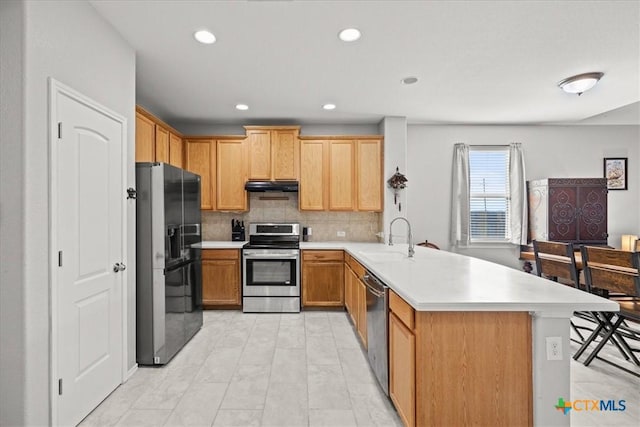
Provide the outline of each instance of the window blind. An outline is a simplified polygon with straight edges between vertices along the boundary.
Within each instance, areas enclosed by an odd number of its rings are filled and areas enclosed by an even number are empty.
[[[469,150],[470,217],[469,222],[470,242],[499,242],[508,241],[510,236],[509,161],[509,146],[493,147],[471,146]]]

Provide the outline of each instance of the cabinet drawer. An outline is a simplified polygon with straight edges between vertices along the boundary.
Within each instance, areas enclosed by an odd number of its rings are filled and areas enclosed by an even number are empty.
[[[206,249],[202,251],[202,259],[228,259],[235,260],[240,258],[240,251],[236,249]]]
[[[358,278],[362,278],[365,273],[365,268],[354,258],[348,254],[346,254],[346,261],[348,265],[353,271],[357,276]]]
[[[409,329],[413,330],[415,325],[414,322],[415,316],[415,312],[413,308],[408,304],[399,296],[395,292],[391,291],[389,293],[389,308]]]
[[[343,261],[343,251],[341,250],[333,251],[335,250],[306,250],[302,252],[302,257],[303,261]]]

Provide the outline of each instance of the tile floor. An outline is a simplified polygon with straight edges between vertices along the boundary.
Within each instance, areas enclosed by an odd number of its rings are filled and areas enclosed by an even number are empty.
[[[326,426],[331,427],[354,426],[402,426],[390,402],[379,388],[347,317],[344,312],[306,312],[298,314],[244,314],[238,311],[205,311],[203,328],[167,366],[156,368],[140,367],[130,380],[117,389],[83,421],[82,426]],[[571,426],[638,426],[640,418],[640,380],[596,360],[590,367],[571,361],[572,399],[626,399],[628,409],[623,412],[571,412]],[[607,348],[607,354],[615,355],[616,350]],[[572,345],[572,353],[578,348]]]

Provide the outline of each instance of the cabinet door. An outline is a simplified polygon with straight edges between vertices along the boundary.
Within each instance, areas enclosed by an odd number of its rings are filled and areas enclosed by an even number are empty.
[[[214,204],[215,174],[213,173],[215,165],[215,141],[211,140],[185,140],[186,147],[185,151],[186,157],[186,169],[201,176],[201,210],[214,210]]]
[[[367,297],[366,286],[362,281],[358,279],[355,286],[356,290],[357,318],[357,330],[361,340],[365,348],[367,348],[367,320],[366,316],[367,304]]]
[[[160,162],[169,163],[169,131],[161,126],[156,124],[155,135],[155,161]]]
[[[207,306],[222,305],[240,305],[240,269],[239,260],[227,259],[202,259],[203,291],[203,305]]]
[[[170,133],[169,136],[169,163],[174,166],[181,168],[183,167],[183,145],[182,138],[176,134]]]
[[[245,144],[244,140],[217,140],[217,157],[216,172],[217,170],[216,205],[218,210],[243,211],[247,209],[247,194],[244,188],[246,181]]]
[[[350,316],[352,315],[353,307],[352,298],[351,296],[352,282],[351,278],[353,274],[351,270],[348,266],[346,262],[344,264],[344,297],[345,307]]]
[[[136,112],[136,137],[135,160],[137,162],[151,162],[155,161],[155,123],[140,113]]]
[[[397,411],[405,426],[410,427],[415,426],[415,406],[416,402],[415,391],[415,361],[416,343],[415,336],[412,331],[405,326],[399,318],[390,312],[389,321],[389,395],[394,404]]]
[[[274,180],[298,180],[298,175],[299,149],[298,134],[298,130],[274,130],[272,134],[271,142],[272,146],[272,176]]]
[[[606,183],[602,187],[592,186],[584,186],[578,187],[578,204],[580,214],[578,218],[578,237],[580,241],[587,244],[592,243],[606,244],[608,236],[607,229],[607,192]]]
[[[355,210],[354,202],[355,198],[354,189],[354,179],[355,175],[354,170],[354,146],[353,141],[347,140],[330,140],[329,157],[329,210],[346,211]]]
[[[329,307],[336,306],[343,306],[344,302],[344,265],[342,261],[337,261],[333,262],[307,262],[303,263],[302,274],[302,300],[303,306]]]
[[[247,140],[249,152],[248,179],[253,180],[271,180],[271,133],[267,130],[251,130],[247,132]]]
[[[357,209],[363,211],[382,211],[382,190],[383,186],[382,165],[382,142],[379,140],[361,140],[357,142],[357,162],[356,169],[357,177],[356,181],[357,193]]]
[[[574,186],[557,187],[549,188],[549,233],[548,231],[549,240],[572,242],[578,240],[577,218],[578,214],[577,203],[577,188]]]
[[[325,159],[327,150],[326,149],[327,141],[317,140],[306,140],[301,142],[301,161],[299,197],[299,206],[300,210],[325,210],[327,203],[327,192],[325,186],[325,182],[328,176],[327,162]]]

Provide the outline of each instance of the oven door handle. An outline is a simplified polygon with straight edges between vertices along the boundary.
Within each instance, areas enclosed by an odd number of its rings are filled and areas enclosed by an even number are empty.
[[[261,259],[268,258],[276,260],[295,260],[299,258],[299,256],[295,255],[286,255],[268,254],[260,255],[256,254],[252,254],[250,255],[244,255],[245,260],[246,259]]]

